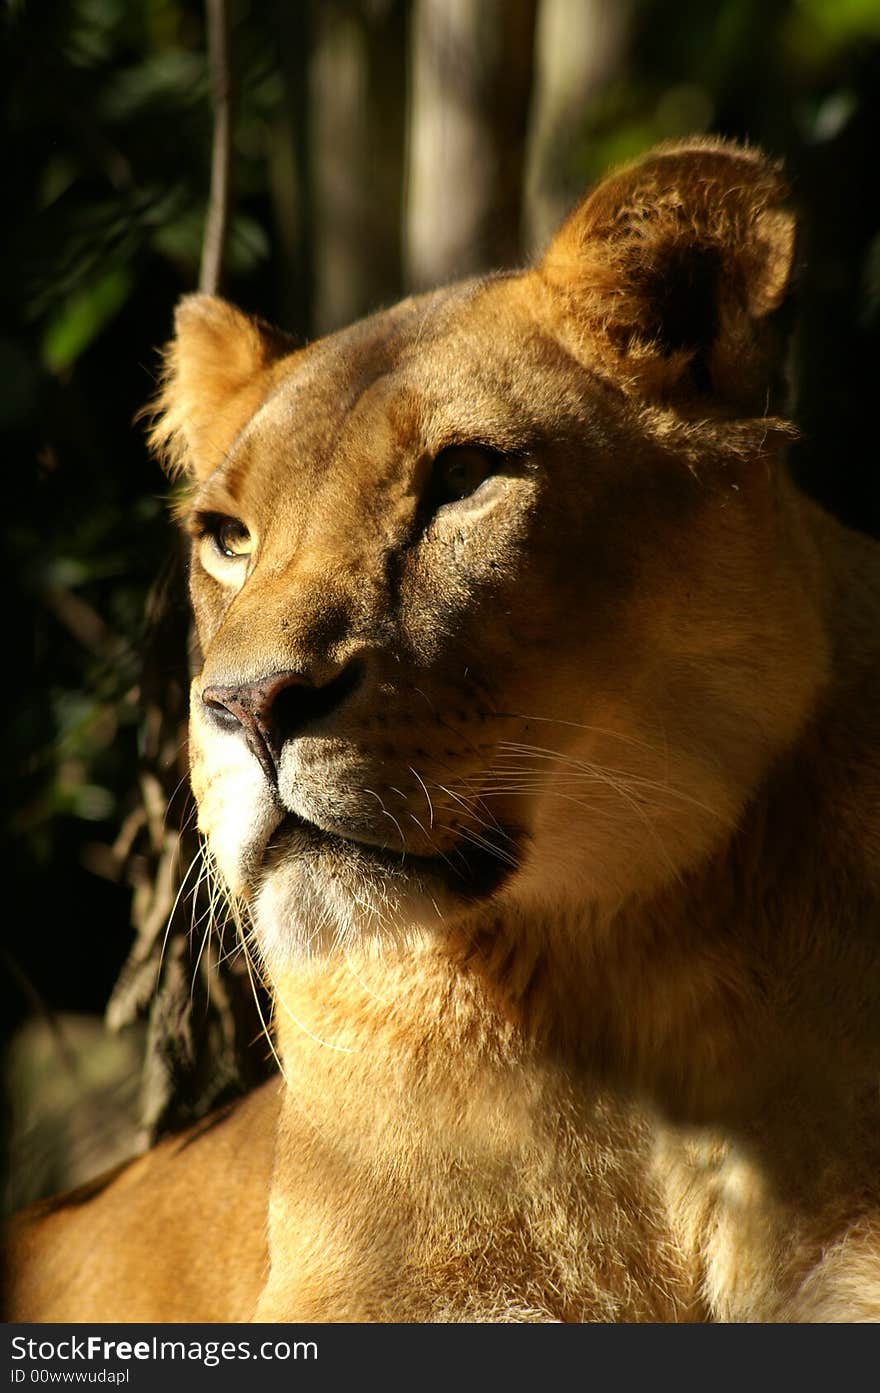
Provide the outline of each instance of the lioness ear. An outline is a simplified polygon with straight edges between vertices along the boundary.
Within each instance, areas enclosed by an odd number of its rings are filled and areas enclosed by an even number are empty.
[[[199,293],[182,298],[175,313],[175,337],[166,349],[160,389],[148,413],[152,422],[148,443],[171,473],[185,471],[197,479],[206,477],[220,462],[240,430],[263,401],[272,383],[267,368],[297,347],[291,338],[257,318],[247,316],[223,300]]]
[[[787,298],[794,259],[795,219],[785,204],[788,190],[777,168],[755,151],[706,138],[660,148],[603,180],[565,221],[538,268],[558,297],[565,317],[592,356],[598,355],[624,389],[651,398],[699,398],[704,408],[708,397],[726,410],[752,414],[766,411],[782,382],[783,329],[778,312]]]

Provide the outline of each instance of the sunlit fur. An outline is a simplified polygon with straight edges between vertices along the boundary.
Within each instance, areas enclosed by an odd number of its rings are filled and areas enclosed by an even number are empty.
[[[127,1175],[154,1186],[164,1216],[225,1164],[226,1205],[210,1240],[229,1268],[239,1242],[261,1272],[243,1295],[203,1274],[217,1319],[244,1308],[257,1320],[827,1320],[880,1318],[878,1067],[880,1006],[877,894],[877,675],[880,569],[876,545],[845,530],[796,491],[783,464],[794,429],[781,415],[781,348],[796,236],[781,174],[757,153],[713,140],[662,149],[608,179],[571,214],[538,266],[414,299],[304,349],[214,298],[184,299],[155,415],[153,443],[188,481],[182,513],[193,536],[192,597],[204,662],[192,688],[191,758],[200,827],[240,915],[250,954],[272,986],[282,1085],[255,1121],[255,1146],[275,1146],[272,1181],[218,1152],[230,1121],[188,1145],[169,1179],[166,1150],[109,1184],[85,1211],[113,1215],[113,1283],[45,1276],[78,1221],[63,1209],[24,1230],[28,1256],[19,1318],[82,1318],[102,1300],[106,1318],[203,1318],[207,1294],[171,1296],[155,1226],[147,1263],[136,1206],[126,1218]],[[278,744],[273,778],[230,723],[221,726],[201,695],[282,673],[297,672],[312,691],[355,673],[344,697]],[[444,449],[470,443],[490,451],[497,470],[470,497],[431,507],[435,463]],[[221,515],[245,525],[249,555],[224,557],[204,520]],[[254,1232],[254,1189],[268,1212],[268,1240]]]

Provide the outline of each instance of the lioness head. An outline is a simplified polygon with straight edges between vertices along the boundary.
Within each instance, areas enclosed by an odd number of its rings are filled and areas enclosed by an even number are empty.
[[[585,901],[612,907],[683,875],[729,835],[752,791],[807,715],[823,675],[821,627],[811,595],[813,560],[787,523],[796,502],[779,462],[790,429],[769,411],[779,383],[779,316],[790,282],[794,235],[780,174],[756,153],[711,140],[663,148],[607,179],[572,213],[537,266],[416,297],[306,348],[217,299],[194,295],[180,304],[153,441],[191,480],[184,517],[193,539],[191,589],[204,663],[192,687],[192,767],[201,825],[230,890],[250,901],[269,969],[300,949],[384,931],[444,934],[495,915],[551,907],[574,925]]]

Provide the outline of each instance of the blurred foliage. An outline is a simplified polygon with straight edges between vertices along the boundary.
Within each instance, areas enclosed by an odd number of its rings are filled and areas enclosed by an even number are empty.
[[[0,273],[2,420],[14,482],[21,495],[6,540],[16,589],[10,603],[25,626],[24,648],[7,722],[11,758],[21,769],[14,791],[7,779],[25,914],[9,941],[14,968],[6,1021],[22,1016],[37,992],[50,1004],[76,1010],[101,1009],[129,945],[130,894],[114,844],[138,797],[139,704],[146,596],[172,547],[162,480],[132,420],[152,392],[156,345],[167,339],[175,298],[195,286],[209,176],[211,124],[202,9],[197,0],[7,0],[1,81],[6,115],[6,256]],[[703,130],[754,140],[785,159],[806,215],[803,314],[796,355],[806,438],[795,467],[811,489],[854,524],[880,531],[880,506],[872,456],[861,448],[874,396],[880,311],[880,205],[875,171],[880,97],[880,0],[619,0],[629,14],[626,46],[580,111],[553,176],[572,200],[605,167],[663,139]],[[344,24],[377,53],[392,21],[405,40],[413,0],[233,0],[236,207],[228,251],[228,293],[304,336],[321,320],[314,307],[314,250],[326,240],[310,159],[309,125],[334,81],[323,48],[321,88],[311,58],[318,37]],[[380,83],[386,104],[365,158],[379,170],[389,105],[406,101],[407,54],[385,52],[395,72]],[[405,281],[405,268],[386,266],[374,300]],[[182,651],[165,659],[169,689],[186,667]],[[588,19],[597,6],[570,0]]]

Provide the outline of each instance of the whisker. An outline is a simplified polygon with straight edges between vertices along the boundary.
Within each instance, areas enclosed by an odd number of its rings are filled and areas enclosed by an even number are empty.
[[[423,780],[414,767],[408,766],[410,771],[418,781],[422,788],[427,802],[429,813],[429,819],[430,827],[433,828],[434,818],[434,811],[431,798],[426,785]]]
[[[515,868],[519,863],[515,857],[505,850],[494,844],[470,829],[448,825],[441,825],[441,830],[445,830],[454,834],[459,842],[465,841],[480,849],[488,852],[502,862]]]
[[[719,817],[717,811],[690,795],[668,783],[648,779],[640,774],[613,770],[605,766],[589,763],[547,748],[512,742],[499,742],[499,757],[508,758],[508,754],[524,754],[529,758],[563,763],[583,773],[605,781],[616,779],[631,786],[669,794],[679,801],[688,803],[711,816]]]
[[[192,858],[179,886],[171,909],[168,915],[159,955],[156,979],[154,990],[158,988],[172,925],[185,888],[194,868],[199,866],[199,872],[194,887],[190,893],[194,895],[197,891],[202,879],[204,859],[202,846],[200,845]]]
[[[311,1031],[294,1013],[281,993],[276,988],[275,999],[281,1006],[289,1020],[311,1040],[322,1047],[341,1053],[350,1054],[360,1053],[356,1049],[324,1040]]]
[[[382,799],[373,789],[365,788],[363,791],[373,796],[379,803],[382,814],[386,817],[390,819],[397,829],[400,840],[401,848],[400,854],[403,859],[406,853],[406,839],[399,821],[387,810]]]
[[[252,994],[263,1033],[285,1085],[289,1087],[290,1083],[282,1062],[274,1043],[270,1029],[265,1019],[256,984],[254,978],[255,967],[247,940],[247,934],[241,930],[241,926],[237,925],[244,954],[244,958]]]
[[[490,811],[488,822],[477,810],[477,800],[461,796],[446,786],[434,781],[436,787],[460,804],[486,831],[495,832],[509,841],[513,840],[492,815]]]
[[[493,716],[500,719],[511,719],[526,722],[553,724],[619,740],[623,743],[655,753],[661,752],[657,747],[646,741],[617,731],[587,723],[572,721],[567,719],[533,715],[527,715],[493,710]]]
[[[355,969],[349,954],[346,952],[345,957],[345,961],[347,969],[351,975],[361,988],[371,997],[383,1006],[393,1006],[394,1002],[372,989],[360,976]]]

